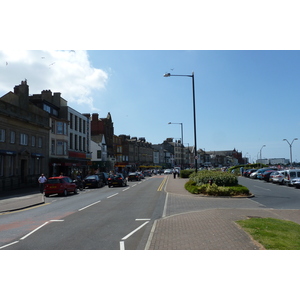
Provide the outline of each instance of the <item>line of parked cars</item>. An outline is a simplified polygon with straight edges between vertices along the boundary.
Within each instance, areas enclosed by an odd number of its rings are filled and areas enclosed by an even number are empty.
[[[145,176],[152,176],[152,172],[147,170],[143,172],[135,172],[129,173],[128,177],[127,177],[120,173],[113,174],[109,174],[104,172],[98,174],[88,175],[82,180],[78,178],[74,180],[67,176],[50,177],[47,181],[44,186],[44,191],[46,198],[53,194],[56,194],[66,196],[70,193],[78,194],[78,190],[82,190],[86,188],[100,188],[106,185],[108,185],[109,188],[117,186],[127,186],[128,182],[134,180],[138,181],[145,178]]]
[[[275,167],[266,167],[268,168],[254,169],[248,169],[244,171],[243,176],[255,179],[265,180],[265,181],[279,184],[284,185],[292,186],[298,188],[300,188],[300,169],[284,169],[286,170],[279,169]]]

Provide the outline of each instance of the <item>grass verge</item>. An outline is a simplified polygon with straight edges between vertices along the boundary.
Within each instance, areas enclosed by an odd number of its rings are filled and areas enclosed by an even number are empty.
[[[282,220],[270,218],[251,218],[244,220],[240,220],[236,222],[238,224],[247,232],[258,242],[262,245],[268,250],[300,250],[300,225],[291,221]]]

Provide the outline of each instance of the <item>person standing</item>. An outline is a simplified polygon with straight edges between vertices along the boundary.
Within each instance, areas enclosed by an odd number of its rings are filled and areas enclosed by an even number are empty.
[[[43,193],[44,189],[44,185],[47,180],[47,178],[43,175],[45,174],[41,174],[41,175],[38,179],[40,192]]]

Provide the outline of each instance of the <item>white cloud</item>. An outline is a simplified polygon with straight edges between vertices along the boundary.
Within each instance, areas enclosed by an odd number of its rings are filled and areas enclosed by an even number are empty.
[[[60,92],[62,97],[68,101],[68,105],[72,106],[72,103],[83,104],[93,110],[95,110],[92,93],[97,90],[104,89],[108,78],[108,74],[100,69],[92,67],[88,58],[87,52],[81,50],[59,51],[53,50],[47,51],[33,50],[35,51],[13,50],[0,50],[0,97],[8,92],[13,90],[14,86],[20,84],[22,80],[27,79],[30,94],[35,94],[39,93],[43,90],[50,90],[53,92]]]

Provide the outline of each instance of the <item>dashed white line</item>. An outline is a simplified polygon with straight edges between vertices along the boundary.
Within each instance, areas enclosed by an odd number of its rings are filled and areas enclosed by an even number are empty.
[[[117,193],[112,195],[107,197],[107,199],[108,199],[115,196],[119,194],[120,193]]]
[[[77,211],[81,211],[87,208],[100,202],[102,202],[100,201],[102,200],[98,201],[89,205],[82,208]]]

